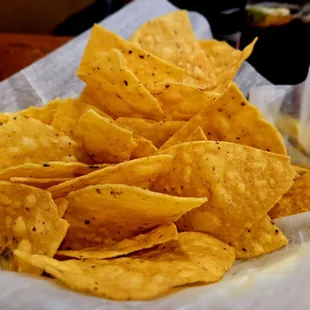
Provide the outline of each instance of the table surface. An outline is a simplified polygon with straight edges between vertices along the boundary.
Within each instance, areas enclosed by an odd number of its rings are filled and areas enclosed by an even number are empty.
[[[73,37],[58,37],[46,35],[3,34],[0,34],[0,82],[29,65],[62,45],[69,41]]]

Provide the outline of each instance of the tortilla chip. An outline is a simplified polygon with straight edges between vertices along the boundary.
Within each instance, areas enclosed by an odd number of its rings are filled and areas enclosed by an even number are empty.
[[[177,197],[154,192],[136,187],[119,184],[105,184],[103,185],[92,185],[74,192],[70,193],[67,197],[69,203],[64,218],[69,221],[70,227],[66,236],[62,244],[62,249],[69,247],[72,249],[81,249],[87,247],[92,247],[102,245],[106,239],[111,239],[116,241],[135,236],[148,230],[158,225],[167,224],[176,221],[187,212],[201,205],[208,200],[205,198],[189,198]]]
[[[61,100],[59,98],[55,98],[57,99],[52,100],[42,107],[34,107],[32,106],[26,109],[19,111],[10,113],[12,118],[19,116],[27,116],[38,120],[45,124],[50,125],[54,116],[54,114]]]
[[[52,186],[57,185],[63,182],[71,180],[73,178],[62,178],[42,179],[37,178],[17,177],[13,177],[9,180],[13,183],[15,183],[27,185],[43,189],[46,189]]]
[[[270,217],[273,219],[292,215],[305,212],[310,211],[310,172],[304,174],[297,179],[296,179],[294,183],[287,193],[285,193],[279,202],[274,206],[269,213]]]
[[[208,141],[208,140],[203,131],[201,127],[199,126],[187,137],[185,137],[185,139],[179,143],[178,144],[187,142],[204,141]]]
[[[10,119],[20,115],[26,116],[37,119],[45,124],[50,125],[56,129],[60,131],[77,142],[78,138],[75,131],[77,122],[82,114],[91,109],[95,110],[99,115],[110,118],[109,116],[95,106],[81,102],[72,98],[63,99],[57,98],[51,101],[46,105],[42,107],[30,107],[27,109],[12,113],[11,114]]]
[[[100,85],[106,94],[115,96],[121,104],[115,105],[113,100],[104,100],[105,105],[104,110],[109,111],[109,115],[113,115],[114,118],[122,116],[139,117],[157,120],[165,119],[165,116],[158,102],[143,85],[131,70],[128,69],[126,59],[119,50],[115,49],[101,55],[95,62],[90,64],[88,68],[83,71],[78,71],[78,76],[89,85],[95,83]]]
[[[67,163],[65,162],[55,161],[53,162],[44,162],[43,164],[27,163],[20,165],[10,167],[0,172],[0,180],[8,180],[13,177],[33,178],[42,179],[67,178],[72,178],[87,174],[94,171],[107,167],[110,164],[104,164],[88,165],[83,163],[77,162],[71,162]]]
[[[200,125],[209,140],[233,142],[280,154],[286,154],[286,150],[281,136],[274,126],[264,120],[257,108],[249,104],[236,85],[232,83],[221,97],[220,97],[211,104],[206,106],[169,139],[160,149],[161,150],[179,143]]]
[[[122,117],[116,120],[116,123],[121,126],[132,131],[135,134],[143,137],[151,141],[158,148],[165,142],[179,129],[186,123],[182,121],[163,121],[157,122],[149,120],[136,118]]]
[[[206,141],[208,140],[201,127],[199,125],[186,139],[184,142],[202,141]]]
[[[78,125],[78,130],[86,150],[96,163],[117,163],[129,160],[132,152],[137,147],[137,143],[134,141],[132,132],[117,125],[110,120],[100,116],[99,114],[92,110],[90,110],[81,116]]]
[[[178,240],[178,233],[175,225],[172,222],[171,224],[161,225],[148,232],[136,236],[131,238],[126,239],[116,242],[111,241],[101,246],[89,248],[84,248],[80,250],[70,250],[58,251],[57,255],[74,258],[83,259],[103,259],[116,257],[121,256],[144,249],[151,248],[156,245],[165,243],[171,240]]]
[[[10,114],[8,113],[0,113],[0,126],[1,126],[5,123],[7,123],[10,119]]]
[[[90,185],[112,183],[124,184],[137,186],[143,188],[149,188],[151,184],[159,175],[163,175],[169,171],[173,156],[169,155],[155,155],[150,157],[133,160],[92,172],[87,175],[76,178],[73,180],[59,184],[48,189],[52,194],[54,199],[66,196],[69,193]]]
[[[185,143],[177,145],[160,153],[164,153],[174,155],[170,172],[156,179],[154,190],[180,196],[200,197],[205,196],[209,198],[208,202],[201,207],[188,213],[179,220],[177,225],[180,230],[190,230],[207,232],[225,242],[230,242],[236,239],[242,232],[251,227],[267,213],[279,200],[292,184],[295,173],[290,164],[290,158],[283,155],[263,151],[253,148],[233,143],[223,142],[205,141]]]
[[[59,103],[55,111],[53,119],[51,123],[51,126],[60,131],[64,133],[71,138],[77,142],[81,141],[77,131],[77,124],[81,116],[86,112],[90,110],[94,110],[100,115],[104,117],[111,118],[107,114],[93,106],[71,98],[66,99],[62,100],[59,99]]]
[[[26,163],[44,163],[48,161],[58,161],[71,162],[78,161],[91,162],[82,149],[72,140],[67,136],[51,127],[35,119],[22,116],[19,116],[0,127],[0,170],[3,170],[9,167],[19,165]]]
[[[288,241],[279,228],[270,220],[269,216],[265,216],[246,231],[230,244],[235,250],[237,259],[246,259],[251,258],[270,253],[279,249],[287,245]]]
[[[112,119],[112,118],[109,114],[108,116],[109,111],[105,110],[104,107],[104,98],[106,95],[101,86],[102,85],[93,86],[95,85],[86,85],[77,100],[79,101],[97,108],[97,109],[96,109],[92,108],[99,114],[101,114],[96,111],[100,110],[104,113],[106,118]]]
[[[137,44],[143,49],[157,56],[185,69],[194,78],[196,85],[204,89],[213,89],[216,85],[217,80],[212,66],[204,51],[200,46],[199,42],[196,37],[189,19],[187,11],[178,10],[163,16],[150,20],[139,28],[134,34],[131,39],[131,41]]]
[[[59,217],[56,206],[51,198],[51,194],[43,190],[32,187],[0,181],[0,212],[2,221],[0,221],[0,230],[3,238],[0,238],[0,255],[4,255],[8,262],[7,266],[8,270],[24,272],[40,273],[40,271],[26,264],[22,261],[16,260],[12,254],[14,249],[19,249],[28,254],[41,254],[49,256],[54,256],[68,229],[68,223]]]
[[[292,165],[293,168],[298,175],[301,176],[306,173],[310,172],[310,170],[307,168],[300,166],[296,165]]]
[[[147,250],[140,254],[138,253],[128,257],[104,260],[74,260],[60,261],[40,255],[28,255],[18,250],[13,253],[20,259],[36,267],[43,268],[48,273],[52,275],[69,287],[78,291],[116,300],[145,300],[153,298],[167,291],[173,287],[198,282],[210,283],[218,281],[232,265],[235,258],[233,248],[206,234],[190,232],[192,233],[180,233],[178,241],[171,241],[155,249]]]
[[[174,84],[163,83],[155,85],[153,92],[152,90],[152,95],[159,101],[168,119],[173,120],[188,120],[198,113],[207,105],[213,104],[214,100],[216,100],[219,96],[219,94],[215,92],[207,92],[194,86],[187,84],[182,83]]]
[[[132,151],[131,155],[131,159],[135,159],[145,157],[147,157],[157,152],[158,150],[153,144],[152,142],[148,140],[143,137],[135,137],[134,140],[137,144],[137,147]]]
[[[182,82],[184,78],[186,78],[185,70],[165,61],[164,60],[149,53],[137,47],[137,45],[118,36],[114,33],[104,28],[97,24],[96,23],[92,29],[91,35],[83,55],[80,66],[78,70],[77,75],[81,72],[85,72],[91,63],[92,63],[100,58],[102,53],[107,52],[113,49],[118,49],[123,55],[126,58],[128,69],[132,71],[147,89],[151,91],[154,85],[161,82],[172,83]]]
[[[227,42],[223,41],[211,40],[204,40],[200,41],[201,48],[205,51],[206,55],[213,67],[217,78],[217,84],[215,90],[220,92],[224,90],[227,85],[233,80],[235,76],[242,64],[251,54],[257,39],[256,37],[243,51],[237,50],[230,46]]]
[[[64,198],[59,198],[54,200],[55,203],[57,207],[59,216],[62,218],[63,217],[68,206],[68,201],[67,199],[63,197]]]

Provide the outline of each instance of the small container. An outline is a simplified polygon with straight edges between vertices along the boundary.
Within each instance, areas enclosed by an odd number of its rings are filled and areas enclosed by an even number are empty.
[[[248,4],[246,8],[246,22],[241,37],[240,44],[240,48],[244,48],[248,44],[257,36],[259,39],[250,58],[248,60],[255,68],[262,75],[271,82],[275,84],[297,84],[305,80],[308,70],[310,62],[310,31],[310,3],[306,5],[287,4],[283,4],[275,2],[264,2],[256,4]]]

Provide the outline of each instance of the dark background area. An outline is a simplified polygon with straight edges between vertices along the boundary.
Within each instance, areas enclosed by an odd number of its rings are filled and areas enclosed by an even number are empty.
[[[22,67],[43,56],[75,36],[90,28],[93,24],[102,20],[131,1],[129,0],[25,0],[21,1],[17,0],[0,0],[1,10],[3,18],[0,19],[0,80],[15,72]],[[310,23],[305,23],[298,20],[283,26],[274,26],[263,28],[246,23],[246,5],[257,1],[235,0],[170,0],[171,3],[180,8],[199,12],[207,18],[210,24],[214,37],[219,40],[225,40],[233,46],[243,48],[252,41],[255,36],[260,37],[253,53],[248,61],[264,76],[275,84],[296,84],[302,82],[306,77],[309,65],[310,55],[310,46],[307,41],[310,37]],[[310,1],[303,0],[299,1],[291,0],[290,3],[303,4]],[[11,59],[16,62],[12,64],[6,59]]]

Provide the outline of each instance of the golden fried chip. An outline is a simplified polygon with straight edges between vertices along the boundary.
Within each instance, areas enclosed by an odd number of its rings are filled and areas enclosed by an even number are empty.
[[[187,11],[178,10],[163,16],[150,20],[139,28],[134,34],[131,39],[131,41],[139,45],[142,49],[146,50],[155,55],[185,69],[188,73],[192,75],[197,85],[202,88],[213,89],[216,85],[217,80],[212,66],[204,51],[200,46],[199,42],[196,37],[189,19]]]
[[[161,82],[172,83],[182,82],[185,77],[186,77],[185,70],[165,61],[164,60],[149,53],[137,47],[137,45],[120,37],[114,33],[98,25],[96,23],[92,29],[91,35],[83,55],[80,66],[77,72],[78,76],[80,72],[85,72],[91,63],[100,58],[103,52],[108,52],[113,49],[118,49],[123,55],[126,58],[128,69],[132,71],[147,89],[151,91],[154,85]]]
[[[10,120],[10,114],[8,113],[0,113],[0,126],[2,126],[2,125]]]
[[[173,155],[155,155],[150,157],[133,160],[92,172],[87,175],[76,178],[73,180],[59,184],[48,189],[52,194],[54,198],[64,197],[69,193],[90,185],[112,183],[132,185],[144,188],[149,188],[151,184],[159,175],[163,175],[169,171]]]
[[[57,207],[59,216],[62,218],[63,217],[68,206],[68,200],[66,198],[62,197],[62,198],[55,199],[54,201]]]
[[[14,249],[19,249],[28,254],[41,254],[49,256],[54,256],[68,229],[68,223],[59,217],[56,206],[51,198],[51,194],[43,190],[32,187],[0,181],[0,212],[1,216],[0,227],[0,255],[2,255],[8,260],[7,269],[12,270],[26,272],[41,273],[37,269],[30,266],[21,261],[15,259],[12,253]]]
[[[212,283],[220,280],[223,275],[230,269],[235,259],[233,248],[206,234],[191,232],[189,233],[180,233],[178,241],[171,241],[163,245],[159,245],[156,250],[151,249],[128,257],[104,260],[74,260],[60,261],[40,255],[28,255],[19,250],[15,250],[14,254],[20,259],[36,267],[41,268],[71,288],[81,292],[89,293],[94,295],[117,300],[145,300],[153,298],[167,291],[173,287],[197,282]]]
[[[234,247],[236,254],[236,259],[245,259],[255,257],[269,253],[277,250],[287,245],[288,241],[279,228],[270,220],[269,216],[264,216],[264,217],[247,230],[241,235],[237,239],[229,244]]]
[[[199,125],[186,139],[184,142],[201,141],[206,141],[208,140],[201,127]]]
[[[0,171],[12,166],[21,165],[25,163],[44,163],[48,161],[57,161],[72,162],[76,161],[91,162],[82,149],[72,140],[67,136],[51,127],[35,119],[22,116],[18,116],[0,127]]]
[[[104,164],[88,165],[83,163],[77,162],[65,162],[56,161],[52,162],[44,162],[43,164],[29,163],[21,164],[23,165],[12,166],[0,172],[0,180],[8,180],[13,177],[33,178],[42,179],[65,178],[72,178],[87,174],[94,171],[107,167],[110,164]]]
[[[227,85],[231,82],[241,66],[241,65],[251,54],[255,44],[258,38],[255,38],[252,43],[245,47],[243,51],[237,50],[232,47],[224,41],[210,40],[204,40],[200,41],[200,47],[204,50],[214,69],[217,80],[217,84],[215,90],[220,92],[224,90]]]
[[[277,218],[283,217],[305,212],[310,211],[310,172],[304,174],[297,178],[292,186],[287,193],[285,193],[278,203],[269,211],[269,214],[272,219]]]
[[[182,121],[163,121],[157,122],[149,120],[136,118],[122,117],[116,120],[116,123],[123,127],[128,129],[132,131],[133,133],[143,137],[151,141],[157,147],[159,147],[165,142],[179,129],[186,123]]]
[[[106,167],[111,166],[110,164],[102,164],[88,165],[83,163],[77,162],[61,162],[56,161],[52,162],[47,162],[43,164],[26,163],[21,165],[15,166],[8,168],[0,173],[0,180],[8,180],[13,177],[29,178],[40,179],[70,179],[76,177],[82,176],[94,171],[102,169]]]
[[[99,115],[98,110],[102,111],[105,115],[101,115],[107,118],[112,119],[112,118],[109,114],[108,116],[109,111],[105,110],[104,109],[104,103],[106,94],[105,93],[100,85],[94,86],[96,87],[90,85],[86,85],[77,100],[86,104],[87,104],[97,108],[93,108]]]
[[[224,141],[237,143],[250,146],[275,153],[286,154],[286,150],[281,136],[274,126],[264,120],[257,108],[249,104],[236,85],[232,83],[221,97],[220,97],[211,104],[207,105],[196,115],[189,121],[159,149],[164,149],[181,142],[194,130],[200,125],[209,140]]]
[[[64,218],[69,221],[70,227],[61,248],[81,249],[87,247],[99,246],[104,243],[105,239],[111,239],[116,241],[135,236],[148,230],[158,225],[171,223],[177,220],[187,212],[201,205],[208,200],[205,198],[187,198],[172,196],[151,191],[132,186],[117,184],[106,184],[102,185],[92,185],[71,193],[67,196],[68,202],[68,206]]]
[[[178,144],[187,142],[204,141],[208,141],[208,140],[203,131],[201,127],[199,125],[191,134],[182,141],[181,140]],[[171,146],[172,148],[172,145]]]
[[[158,150],[153,144],[152,142],[147,139],[146,139],[143,137],[135,137],[134,140],[137,144],[137,147],[132,151],[131,155],[131,159],[135,159],[143,157],[147,157],[157,152]]]
[[[71,180],[73,178],[58,178],[44,179],[28,177],[13,177],[9,180],[13,183],[15,183],[27,185],[43,189],[46,189],[52,186],[57,185],[63,182]]]
[[[71,98],[66,99],[62,100],[59,99],[59,103],[55,110],[52,122],[51,121],[51,126],[60,131],[64,133],[68,136],[73,139],[77,142],[80,140],[77,130],[77,124],[81,116],[86,112],[90,110],[93,110],[100,115],[104,117],[111,118],[107,114],[93,106]]]
[[[54,114],[61,100],[58,98],[55,99],[47,103],[45,106],[41,107],[33,107],[33,106],[23,110],[16,112],[9,113],[11,114],[11,118],[17,117],[18,115],[23,116],[27,116],[38,120],[45,124],[50,125],[54,116]]]
[[[104,110],[109,111],[109,114],[114,116],[114,118],[122,116],[139,117],[143,117],[149,119],[160,120],[166,117],[165,116],[158,102],[144,86],[132,71],[128,69],[126,59],[119,50],[115,49],[101,55],[94,63],[91,63],[87,69],[78,72],[78,76],[89,85],[99,84],[107,95],[116,97],[114,100],[105,98],[104,105]],[[121,104],[115,105],[115,100],[116,100]]]
[[[80,250],[70,250],[58,251],[57,255],[75,258],[86,259],[103,259],[116,257],[121,256],[141,250],[150,248],[156,245],[165,243],[171,240],[178,240],[178,233],[175,225],[172,222],[171,224],[161,225],[148,232],[144,234],[140,234],[134,237],[121,240],[117,242],[113,241],[108,242],[103,245],[95,247],[89,248],[84,248]]]
[[[164,112],[165,112],[167,119],[176,120],[188,120],[201,111],[204,107],[213,103],[219,96],[219,94],[215,92],[207,92],[200,89],[194,86],[187,84],[182,83],[174,84],[163,83],[159,84],[156,84],[152,93],[152,94],[160,103]]]
[[[307,168],[300,166],[296,165],[292,165],[293,168],[298,175],[301,176],[306,173],[310,172],[310,170]]]
[[[203,142],[193,142],[180,144],[161,152],[174,155],[170,172],[156,179],[154,190],[180,196],[200,197],[205,196],[209,198],[208,202],[201,207],[188,213],[178,221],[177,226],[181,229],[207,232],[226,242],[230,242],[234,240],[245,230],[251,227],[266,214],[292,185],[295,173],[290,164],[290,158],[286,156],[232,143],[224,142],[207,141]]]
[[[119,126],[108,119],[101,116],[93,110],[90,110],[81,116],[78,125],[78,129],[85,148],[94,161],[98,163],[117,163],[129,160],[132,152],[137,146],[137,144],[134,140],[132,132]]]

